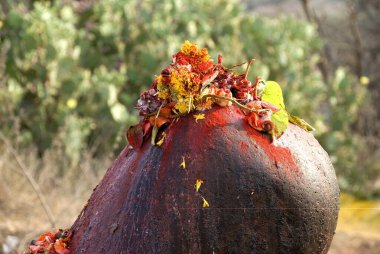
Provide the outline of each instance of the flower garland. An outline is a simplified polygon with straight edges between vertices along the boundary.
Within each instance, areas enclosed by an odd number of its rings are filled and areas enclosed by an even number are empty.
[[[127,132],[127,138],[132,147],[141,147],[144,137],[152,133],[152,145],[159,145],[163,143],[164,137],[156,142],[157,133],[159,128],[168,123],[174,118],[180,117],[195,111],[203,111],[211,108],[216,105],[223,107],[227,107],[234,104],[241,108],[250,126],[256,130],[270,134],[273,140],[281,136],[287,127],[289,121],[309,131],[314,129],[303,120],[290,114],[286,111],[280,86],[274,81],[264,81],[258,76],[253,84],[247,78],[248,70],[255,59],[248,61],[245,73],[237,74],[232,71],[236,66],[228,68],[223,65],[223,58],[219,54],[217,63],[213,62],[206,48],[199,48],[196,44],[186,41],[181,47],[180,51],[172,56],[173,60],[155,79],[150,89],[142,93],[138,101],[137,106],[139,114],[145,118],[137,125],[131,127]],[[204,114],[193,115],[196,120],[204,119]]]
[[[30,251],[25,253],[30,254],[38,254],[42,253],[51,254],[70,254],[70,251],[68,247],[68,242],[71,236],[71,234],[67,231],[69,230],[61,230],[61,229],[54,232],[47,232],[39,236],[36,240],[32,240],[31,243],[28,248],[29,250]]]

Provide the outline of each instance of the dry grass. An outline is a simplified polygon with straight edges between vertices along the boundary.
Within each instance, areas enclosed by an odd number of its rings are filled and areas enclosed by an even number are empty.
[[[361,200],[347,194],[341,194],[340,200],[341,202],[337,228],[329,254],[375,254],[379,253],[380,245],[380,200]]]
[[[338,221],[337,232],[351,233],[356,232],[354,233],[363,237],[380,237],[380,200],[361,200],[354,197],[350,195],[342,193],[340,197],[341,204]]]
[[[97,159],[88,153],[83,155],[79,164],[74,166],[69,163],[64,159],[63,150],[58,147],[54,148],[46,152],[43,158],[38,158],[36,151],[31,148],[18,152],[18,158],[26,165],[28,172],[35,180],[40,188],[43,195],[55,218],[55,228],[65,228],[70,227],[80,212],[90,195],[93,189],[97,184],[111,162],[110,158]],[[1,247],[8,235],[16,236],[21,240],[18,249],[16,253],[22,253],[27,243],[36,236],[45,231],[52,230],[52,225],[36,193],[18,165],[14,157],[4,145],[0,143],[0,253],[2,253]]]

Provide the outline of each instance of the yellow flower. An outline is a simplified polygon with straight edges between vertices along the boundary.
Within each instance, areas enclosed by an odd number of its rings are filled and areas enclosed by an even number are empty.
[[[197,51],[197,45],[187,40],[182,44],[180,52],[181,51],[182,53],[187,55],[193,53],[191,52]]]
[[[203,204],[204,209],[205,207],[209,207],[209,202],[208,204],[207,200],[203,197],[202,196]]]
[[[166,99],[169,98],[170,94],[170,91],[167,85],[162,83],[158,83],[157,86],[158,97],[162,99]]]
[[[199,89],[199,85],[193,83],[191,74],[189,70],[185,68],[181,68],[177,70],[172,70],[172,72],[170,78],[170,85],[174,93],[182,96],[186,96],[190,94],[191,92],[196,91]]]
[[[197,179],[195,184],[194,187],[196,190],[197,193],[198,191],[201,186],[203,182],[203,180]]]
[[[210,56],[208,53],[207,49],[201,48],[200,48],[194,43],[187,41],[185,41],[181,47],[181,53],[194,58],[195,59],[199,58],[197,59],[201,62],[205,62],[210,60]]]
[[[366,76],[361,76],[360,79],[360,84],[364,86],[368,85],[370,81],[370,79]]]
[[[77,107],[77,100],[72,98],[71,98],[67,100],[66,104],[68,108],[73,109]]]
[[[199,120],[201,120],[205,119],[205,114],[194,114],[193,117],[194,117],[196,122]]]
[[[189,111],[189,104],[190,106],[190,111],[192,107],[191,108],[190,102],[190,98],[188,99],[180,98],[175,105],[175,109],[177,109],[181,114],[188,113]]]

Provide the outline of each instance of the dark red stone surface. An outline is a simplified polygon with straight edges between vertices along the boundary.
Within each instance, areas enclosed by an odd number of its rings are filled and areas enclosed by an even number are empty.
[[[339,202],[339,191],[334,170],[328,156],[312,135],[291,124],[278,142],[278,146],[274,146],[267,135],[260,133],[249,127],[239,109],[232,107],[227,108],[216,108],[205,113],[207,118],[196,123],[192,115],[181,118],[164,130],[168,135],[162,147],[152,147],[148,139],[139,150],[126,148],[120,154],[93,193],[86,208],[82,212],[72,227],[73,232],[71,246],[72,253],[127,253],[327,253],[336,227]],[[198,193],[193,189],[197,178],[204,181]],[[211,205],[203,209],[201,194]],[[186,169],[180,168],[183,156],[186,162]]]

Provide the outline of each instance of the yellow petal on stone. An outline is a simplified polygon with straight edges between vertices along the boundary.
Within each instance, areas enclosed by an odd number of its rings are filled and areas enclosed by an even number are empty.
[[[186,165],[184,156],[182,156],[182,161],[180,165],[180,168],[181,166],[184,170],[186,167]]]
[[[205,114],[194,114],[193,116],[196,122],[199,120],[201,120],[205,119]]]
[[[205,207],[209,207],[209,202],[208,204],[207,200],[203,197],[202,196],[203,204],[204,209]]]
[[[157,146],[161,146],[164,142],[166,137],[166,133],[164,132],[162,133],[162,137],[156,144]]]
[[[196,190],[197,193],[198,191],[201,186],[203,182],[203,180],[197,179],[195,184],[194,187]]]

